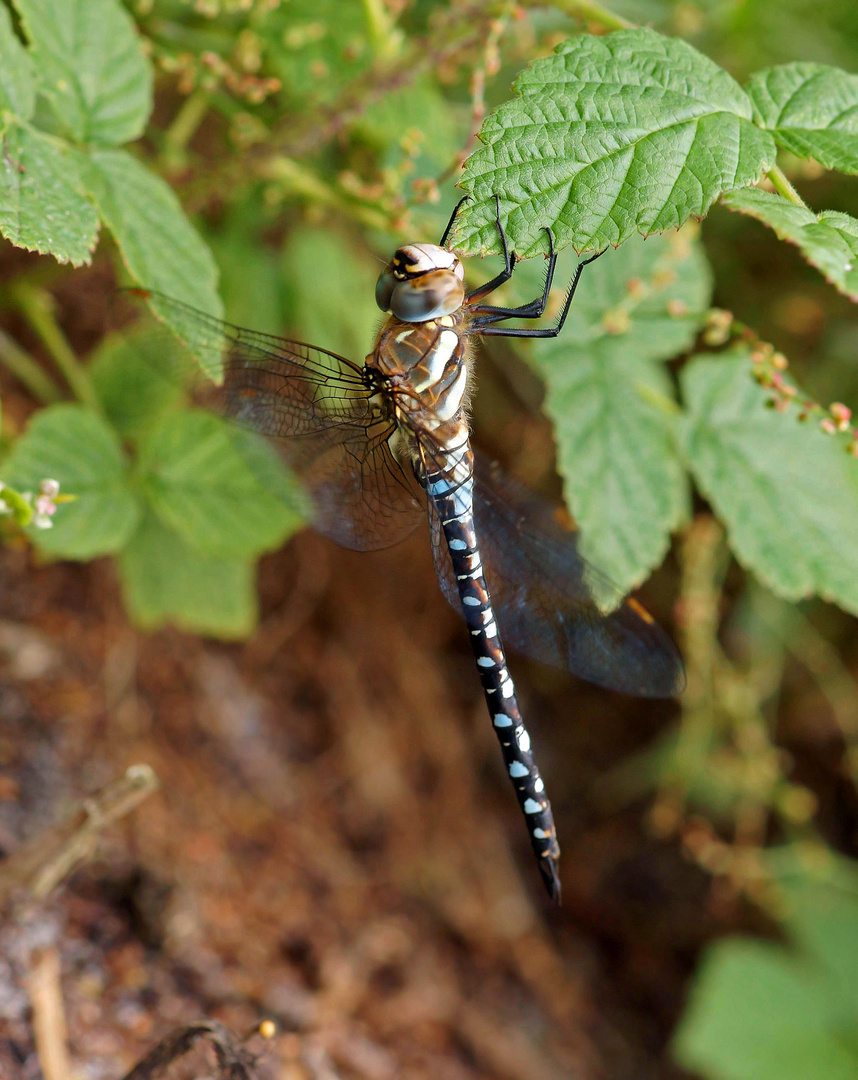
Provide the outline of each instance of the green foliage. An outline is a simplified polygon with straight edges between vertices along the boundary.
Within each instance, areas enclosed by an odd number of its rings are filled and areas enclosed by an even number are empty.
[[[131,17],[113,0],[15,0],[30,47],[39,88],[50,103],[63,133],[76,143],[118,145],[137,138],[143,133],[152,105],[152,75],[150,66],[142,54]]]
[[[757,72],[747,84],[757,122],[771,131],[779,145],[799,157],[815,159],[826,168],[848,173],[858,173],[858,76],[848,74],[836,68],[820,64],[792,63]]]
[[[580,251],[623,242],[636,231],[644,234],[682,225],[691,216],[703,216],[721,192],[753,183],[774,163],[775,149],[771,135],[753,124],[750,99],[727,73],[681,40],[665,38],[651,30],[619,31],[601,38],[583,36],[563,43],[552,57],[536,61],[517,78],[513,89],[518,95],[487,117],[480,134],[483,144],[468,160],[462,185],[473,196],[456,231],[464,252],[498,251],[494,196],[502,196],[502,218],[521,255],[547,251],[544,228],[552,227],[559,248],[570,244]]]
[[[60,261],[68,261],[76,265],[87,262],[97,240],[99,225],[97,213],[85,194],[78,160],[73,150],[30,128],[10,123],[2,135],[6,155],[0,164],[0,232],[14,244],[44,254],[52,254]]]
[[[151,511],[145,511],[136,531],[121,553],[119,559],[124,600],[135,621],[144,628],[153,629],[169,622],[184,629],[228,639],[246,637],[256,625],[257,609],[253,564],[249,560],[221,558],[204,553],[164,523]]]
[[[603,257],[586,270],[586,282],[572,308],[563,337],[533,348],[530,356],[546,383],[545,408],[554,423],[560,473],[565,477],[566,500],[582,531],[581,552],[627,590],[640,583],[663,558],[673,532],[688,513],[688,484],[677,442],[673,385],[662,364],[693,343],[708,310],[711,291],[709,268],[699,243],[675,236],[630,242],[613,257]]]
[[[61,403],[47,408],[38,413],[3,465],[5,479],[16,488],[34,490],[42,478],[49,477],[59,480],[62,490],[75,493],[77,500],[59,511],[53,528],[33,535],[40,547],[53,557],[86,560],[121,550],[134,530],[140,514],[140,502],[131,487],[129,467],[117,434],[98,416],[81,406]]]
[[[675,1037],[674,1052],[681,1065],[714,1080],[848,1080],[858,1072],[858,1042],[855,1038],[858,1008],[854,974],[858,955],[858,872],[845,860],[837,860],[830,878],[818,879],[805,870],[778,877],[785,928],[791,947],[737,938],[711,945],[697,974],[688,1009]]]
[[[74,0],[58,5],[49,0],[14,0],[29,47],[26,52],[12,31],[8,8],[0,7],[0,140],[4,146],[0,169],[0,233],[15,244],[78,265],[89,262],[97,241],[99,219],[107,225],[133,278],[141,285],[158,288],[216,315],[223,312],[216,292],[217,276],[211,254],[183,213],[172,189],[125,151],[111,149],[142,134],[151,111],[153,74],[130,16],[116,0]],[[30,127],[38,94],[49,104],[51,115],[36,111],[35,118],[46,130]]]
[[[243,458],[242,447],[233,440],[233,426],[213,415],[200,411],[169,413],[146,433],[140,444],[139,463],[142,485],[150,504],[161,521],[203,554],[221,558],[253,558],[263,551],[275,549],[300,523],[300,518],[257,479],[253,467]],[[292,498],[296,505],[299,497],[295,491]]]
[[[767,408],[768,393],[752,379],[752,365],[747,352],[740,350],[720,358],[694,358],[683,370],[681,381],[688,412],[682,424],[685,453],[695,481],[729,530],[730,543],[738,559],[779,595],[793,600],[816,593],[858,613],[858,549],[847,540],[858,527],[858,467],[854,458],[845,453],[842,439],[823,433],[816,424],[802,424]]]

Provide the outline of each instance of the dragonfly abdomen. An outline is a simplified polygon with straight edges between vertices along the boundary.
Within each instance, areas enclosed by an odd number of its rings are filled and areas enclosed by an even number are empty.
[[[552,812],[519,707],[513,681],[509,672],[480,556],[473,515],[473,478],[450,485],[449,474],[437,473],[426,477],[427,491],[439,516],[449,552],[473,652],[494,729],[500,744],[504,762],[526,821],[531,842],[543,879],[552,898],[560,900],[560,884],[557,866],[560,854]]]

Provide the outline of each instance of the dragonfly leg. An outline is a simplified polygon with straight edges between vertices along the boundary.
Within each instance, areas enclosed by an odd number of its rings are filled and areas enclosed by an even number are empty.
[[[511,318],[526,319],[536,319],[541,317],[544,312],[553,283],[557,259],[557,255],[555,250],[553,234],[550,228],[546,228],[549,246],[549,261],[542,293],[538,298],[528,303],[515,307],[508,308],[486,305],[478,305],[471,307],[471,311],[478,314],[478,318],[473,321],[472,326],[480,327]]]
[[[478,318],[472,325],[473,332],[477,333],[483,336],[499,336],[529,338],[552,338],[558,336],[562,329],[565,322],[581,276],[583,269],[602,255],[608,249],[603,249],[587,259],[579,263],[577,267],[567,294],[563,308],[557,321],[553,327],[541,328],[509,328],[490,325],[483,322]],[[491,322],[500,321],[505,318],[516,317],[514,312],[509,315],[503,315],[497,320],[492,316],[486,316]]]
[[[470,200],[471,196],[465,195],[456,205],[449,220],[441,238],[438,246],[445,247],[448,238],[461,208],[466,202]]]
[[[500,199],[496,194],[496,224],[502,245],[505,264],[503,270],[489,281],[468,293],[465,298],[465,303],[468,304],[489,294],[505,283],[511,278],[515,268],[516,257],[514,252],[510,252],[505,232],[500,217]]]

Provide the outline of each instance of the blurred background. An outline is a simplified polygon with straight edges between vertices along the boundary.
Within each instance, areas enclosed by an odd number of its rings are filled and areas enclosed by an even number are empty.
[[[848,1077],[855,1036],[813,1042],[805,1060],[778,1026],[780,988],[794,986],[786,948],[796,908],[809,913],[803,942],[821,936],[830,957],[858,955],[855,866],[858,815],[858,648],[854,619],[821,600],[787,605],[732,561],[721,527],[699,498],[668,559],[638,595],[683,647],[690,687],[682,702],[642,702],[604,691],[513,656],[512,668],[555,811],[563,856],[563,907],[548,906],[487,719],[464,628],[440,595],[423,532],[387,552],[356,555],[303,530],[258,565],[258,627],[244,640],[226,642],[167,626],[141,631],[127,615],[114,561],[50,562],[10,530],[0,556],[0,848],[9,855],[71,814],[81,799],[141,761],[155,769],[161,788],[104,835],[101,850],[46,902],[0,927],[0,1075],[38,1077],[28,965],[37,951],[57,956],[75,1075],[117,1077],[171,1027],[206,1015],[244,1033],[268,1016],[279,1026],[259,1065],[260,1075],[294,1078],[527,1078]],[[583,5],[438,2],[434,0],[133,0],[127,3],[156,69],[155,110],[139,154],[172,185],[216,257],[228,319],[255,329],[289,334],[362,361],[379,321],[372,294],[380,263],[401,239],[437,239],[458,196],[454,185],[484,113],[507,98],[517,71],[574,33],[607,29],[599,10],[577,19]],[[766,228],[716,206],[701,227],[717,304],[786,354],[798,380],[817,401],[858,402],[858,328],[851,305]],[[758,67],[800,59],[858,69],[858,6],[845,0],[619,2],[612,12],[687,40],[742,80]],[[0,242],[0,328],[41,364],[50,356],[19,300],[21,287],[51,298],[55,320],[78,356],[91,356],[103,338],[118,258],[105,235],[90,267],[72,269]],[[551,425],[541,412],[542,386],[524,351],[494,342],[480,348],[474,422],[479,443],[543,494],[559,495]],[[856,211],[855,182],[791,158],[782,167],[812,208]],[[5,440],[23,432],[36,404],[32,392],[0,365]],[[838,977],[820,969],[796,991],[805,1015],[843,990]],[[711,951],[736,935],[763,939],[742,953]],[[522,300],[542,273],[541,260],[522,272]],[[496,273],[495,260],[470,262],[471,281]],[[733,1041],[744,1048],[737,1062],[718,1051]],[[778,1049],[772,1061],[752,1057],[759,1046]],[[559,279],[575,264],[566,251]]]

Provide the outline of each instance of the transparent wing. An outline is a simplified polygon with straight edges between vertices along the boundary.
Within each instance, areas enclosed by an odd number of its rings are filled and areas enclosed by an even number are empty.
[[[685,684],[684,668],[677,649],[663,629],[633,600],[622,600],[623,593],[578,554],[575,533],[559,524],[552,506],[505,476],[497,466],[478,456],[475,471],[475,527],[490,593],[504,644],[540,662],[569,671],[586,680],[619,691],[645,697],[668,697],[680,694]],[[438,515],[430,501],[429,511],[433,554],[441,589],[455,610],[461,610],[457,588]],[[613,592],[618,607],[606,613],[593,598],[588,582],[599,580],[599,593],[606,596]]]
[[[398,543],[425,521],[425,498],[409,469],[401,467],[388,442],[395,428],[373,388],[366,383],[362,369],[347,359],[310,345],[237,327],[218,320],[170,298],[143,290],[124,290],[121,297],[143,314],[143,302],[154,298],[159,312],[180,328],[189,353],[184,353],[171,331],[152,320],[152,332],[164,335],[164,349],[147,347],[148,356],[159,355],[158,370],[169,379],[183,381],[198,370],[194,358],[209,372],[223,365],[223,383],[219,388],[206,381],[199,395],[205,404],[240,424],[269,438],[304,484],[313,500],[315,529],[347,548],[372,551]],[[202,388],[202,375],[195,378]]]

